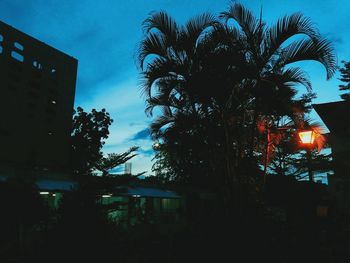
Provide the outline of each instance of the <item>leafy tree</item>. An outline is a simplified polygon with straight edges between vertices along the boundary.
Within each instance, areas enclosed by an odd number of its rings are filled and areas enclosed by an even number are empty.
[[[287,130],[283,130],[281,133],[277,133],[279,137],[279,141],[276,145],[272,145],[270,154],[274,158],[270,157],[271,161],[268,165],[267,170],[269,176],[288,176],[298,180],[303,179],[307,176],[309,163],[305,149],[300,147],[296,134],[297,130],[293,127],[291,127]],[[320,151],[324,143],[324,138],[322,134],[315,143],[315,147],[311,151],[311,168],[314,173],[322,173],[332,171],[332,164],[331,155],[322,153]]]
[[[77,175],[83,175],[90,174],[95,167],[95,164],[103,158],[102,148],[104,144],[104,140],[108,138],[110,125],[113,121],[110,117],[108,112],[104,109],[98,111],[94,109],[89,113],[86,112],[79,106],[73,117],[71,140],[72,149],[71,154],[71,162],[73,173]]]
[[[109,127],[113,121],[110,117],[109,113],[104,109],[98,111],[94,109],[89,113],[86,112],[79,106],[73,117],[73,121],[71,137],[72,148],[71,149],[71,166],[74,174],[79,176],[82,175],[92,175],[99,171],[105,176],[110,175],[110,171],[114,168],[126,162],[137,155],[136,152],[139,147],[132,147],[125,152],[120,154],[114,153],[107,154],[106,156],[103,155],[102,148],[109,134]],[[145,172],[137,174],[137,177]]]
[[[340,79],[344,84],[339,85],[339,90],[342,91],[349,91],[350,89],[350,62],[342,61],[344,67],[340,68],[341,77]],[[342,93],[341,98],[344,100],[350,101],[350,93],[348,92],[343,94]]]

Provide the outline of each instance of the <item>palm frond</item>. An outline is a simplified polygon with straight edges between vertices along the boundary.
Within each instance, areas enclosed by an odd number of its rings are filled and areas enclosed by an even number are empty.
[[[267,34],[266,39],[265,49],[264,56],[267,61],[281,46],[285,41],[294,36],[298,34],[303,34],[307,35],[310,39],[319,38],[319,32],[314,28],[313,24],[309,18],[298,12],[291,15],[285,16],[277,21],[277,23],[270,28],[266,33]]]
[[[189,20],[185,25],[181,35],[181,43],[183,47],[188,53],[192,53],[194,49],[195,49],[200,38],[203,33],[207,29],[217,24],[217,19],[212,14],[208,13],[204,13],[202,14],[197,16]]]
[[[151,93],[153,85],[157,84],[157,83],[160,79],[164,79],[168,81],[172,80],[176,81],[177,77],[175,73],[174,72],[174,64],[173,62],[166,59],[158,57],[158,58],[153,59],[148,65],[146,70],[142,72],[142,77],[140,80],[140,84],[142,91],[142,93],[148,97],[151,97]]]
[[[282,49],[282,53],[280,57],[280,61],[278,63],[283,62],[280,64],[287,65],[296,62],[300,61],[309,60],[313,60],[321,63],[325,67],[327,74],[327,79],[329,79],[333,76],[337,69],[337,60],[332,43],[325,39],[320,38],[316,40],[308,39],[297,41],[292,43],[286,47]]]
[[[312,88],[312,86],[311,82],[307,73],[300,68],[298,67],[292,67],[294,68],[289,68],[282,73],[281,76],[281,80],[285,83],[296,84],[300,84],[304,86],[307,90],[309,92],[311,92]]]
[[[197,50],[197,54],[199,55],[204,54],[209,51],[214,51],[220,49],[225,49],[227,50],[231,48],[237,47],[239,43],[239,39],[240,35],[238,30],[236,28],[232,28],[228,27],[226,24],[217,23],[213,28],[213,29],[204,36],[201,41],[201,45],[198,46]]]
[[[155,107],[164,107],[168,108],[167,111],[170,111],[168,115],[172,114],[171,110],[172,108],[181,111],[182,108],[177,99],[174,95],[167,96],[162,93],[160,93],[156,96],[154,96],[146,100],[146,106],[145,111],[146,115],[150,117],[153,116],[153,111]]]
[[[223,19],[227,22],[230,19],[234,19],[242,29],[247,37],[252,36],[259,26],[259,20],[254,16],[252,12],[245,8],[242,4],[238,3],[232,3],[229,8],[229,10],[221,13],[219,17]]]
[[[175,118],[174,116],[162,115],[160,115],[154,120],[150,126],[150,132],[152,136],[157,136],[157,135],[163,127],[173,122],[174,122]]]
[[[168,43],[175,43],[175,42],[177,38],[178,28],[177,24],[174,19],[170,16],[164,11],[159,11],[161,12],[155,12],[151,13],[147,19],[143,22],[142,26],[145,33],[148,34],[150,33],[152,29],[154,29],[162,33],[169,41]]]
[[[140,42],[139,48],[137,52],[137,62],[139,67],[143,70],[144,68],[144,63],[147,57],[153,55],[158,56],[165,59],[168,55],[167,46],[166,40],[162,35],[154,33],[149,33],[141,43]]]

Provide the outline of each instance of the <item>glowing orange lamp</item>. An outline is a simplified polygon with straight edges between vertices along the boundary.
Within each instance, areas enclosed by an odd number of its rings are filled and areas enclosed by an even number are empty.
[[[307,131],[302,131],[298,132],[298,134],[302,144],[309,147],[306,147],[306,155],[308,163],[308,171],[309,181],[312,182],[314,181],[311,163],[311,149],[313,145],[315,140],[318,136],[318,133],[317,133],[312,130],[305,130]]]
[[[312,145],[317,137],[317,133],[312,130],[308,130],[306,131],[300,131],[298,134],[300,139],[302,143],[302,144],[307,145]]]

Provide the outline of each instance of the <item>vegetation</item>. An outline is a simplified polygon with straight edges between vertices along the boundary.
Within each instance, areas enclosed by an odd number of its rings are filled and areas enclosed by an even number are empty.
[[[232,206],[232,202],[239,202],[233,207],[246,206],[243,200],[249,200],[247,193],[255,192],[264,172],[260,168],[261,158],[267,150],[260,146],[267,144],[266,128],[261,135],[258,131],[258,124],[267,123],[270,129],[278,129],[285,117],[297,126],[297,120],[303,118],[310,95],[298,98],[297,91],[301,84],[309,93],[312,87],[306,73],[294,63],[311,59],[322,64],[326,71],[327,79],[332,77],[336,69],[336,59],[331,44],[320,35],[309,19],[298,13],[283,17],[271,26],[267,26],[260,15],[258,19],[240,3],[232,3],[227,11],[221,13],[219,19],[208,13],[203,14],[189,20],[184,26],[178,25],[174,19],[164,12],[153,13],[143,23],[145,36],[140,45],[138,59],[142,77],[142,88],[147,101],[146,113],[151,117],[155,108],[161,113],[152,121],[151,130],[154,138],[160,142],[161,146],[156,157],[155,171],[164,170],[167,178],[179,180],[192,185],[208,185],[215,188],[217,193],[221,194],[227,208]],[[300,34],[303,38],[293,38]]]
[[[108,138],[109,132],[108,128],[113,121],[110,117],[108,112],[104,109],[97,111],[93,109],[90,114],[86,112],[79,106],[73,117],[71,140],[72,149],[71,147],[71,161],[73,173],[81,175],[91,174],[95,167],[97,162],[99,162],[103,157],[102,148],[104,144],[104,140]]]
[[[121,154],[113,153],[103,156],[102,148],[109,134],[109,127],[113,121],[110,117],[109,113],[104,109],[99,111],[92,109],[91,113],[87,113],[80,107],[78,107],[73,117],[71,139],[71,164],[73,175],[80,177],[95,174],[99,172],[104,176],[110,175],[110,171],[116,167],[125,163],[129,160],[137,155],[136,152],[139,147],[132,147],[127,151]],[[144,173],[136,175],[138,176]]]
[[[124,153],[103,155],[102,149],[113,121],[106,110],[86,112],[79,106],[73,116],[71,139],[71,170],[80,184],[75,190],[65,193],[59,208],[51,215],[43,203],[33,182],[18,185],[15,181],[0,185],[0,206],[5,213],[1,222],[12,227],[8,232],[8,237],[15,233],[21,241],[23,225],[26,229],[36,229],[35,235],[28,246],[29,261],[47,260],[58,262],[70,260],[79,261],[103,261],[112,257],[122,262],[139,262],[222,261],[220,256],[241,262],[259,261],[263,256],[274,262],[294,262],[301,259],[323,262],[325,250],[317,234],[325,230],[325,220],[316,222],[314,212],[318,201],[325,197],[321,185],[297,183],[295,179],[302,179],[308,168],[305,152],[297,145],[296,131],[307,128],[320,129],[307,118],[314,95],[306,72],[295,63],[310,60],[321,63],[325,67],[327,80],[332,77],[336,69],[335,55],[330,42],[323,38],[308,18],[299,13],[285,16],[269,27],[264,21],[261,13],[259,18],[239,3],[234,2],[217,17],[209,13],[201,14],[181,26],[165,12],[154,12],[143,23],[145,35],[140,44],[137,56],[142,78],[142,89],[147,103],[146,114],[153,118],[150,129],[155,142],[155,163],[153,167],[156,177],[147,179],[142,183],[166,184],[177,189],[186,202],[175,224],[144,219],[126,229],[109,218],[109,209],[117,209],[122,200],[103,205],[100,195],[117,191],[116,186],[124,185],[140,175],[113,176],[113,169],[134,157],[138,148],[132,147]],[[324,171],[330,168],[329,156],[319,154],[313,149],[313,171]],[[341,72],[343,81],[349,83],[349,64],[345,63]],[[145,199],[144,205],[150,210],[161,204]],[[317,143],[318,152],[324,144],[324,137],[319,136]],[[131,206],[140,196],[135,194],[127,205]],[[6,195],[17,194],[8,204]],[[300,87],[307,89],[305,94],[298,94]],[[1,245],[7,243],[5,236],[0,239]],[[34,210],[44,212],[38,215],[30,212]],[[21,259],[19,254],[16,262],[27,262]],[[342,85],[340,89],[347,90],[348,86]]]
[[[341,77],[340,80],[344,83],[340,85],[339,86],[339,90],[342,91],[349,91],[341,95],[341,98],[347,101],[349,101],[350,99],[350,92],[349,94],[350,86],[350,62],[342,61],[344,67],[340,68]]]

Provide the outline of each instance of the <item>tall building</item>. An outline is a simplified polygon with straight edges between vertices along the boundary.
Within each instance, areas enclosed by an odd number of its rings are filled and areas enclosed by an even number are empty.
[[[124,174],[131,174],[132,172],[132,163],[130,162],[126,162],[125,165]]]
[[[0,21],[0,175],[9,170],[34,168],[38,170],[53,171],[67,171],[69,160],[69,145],[71,122],[73,110],[78,60]]]

